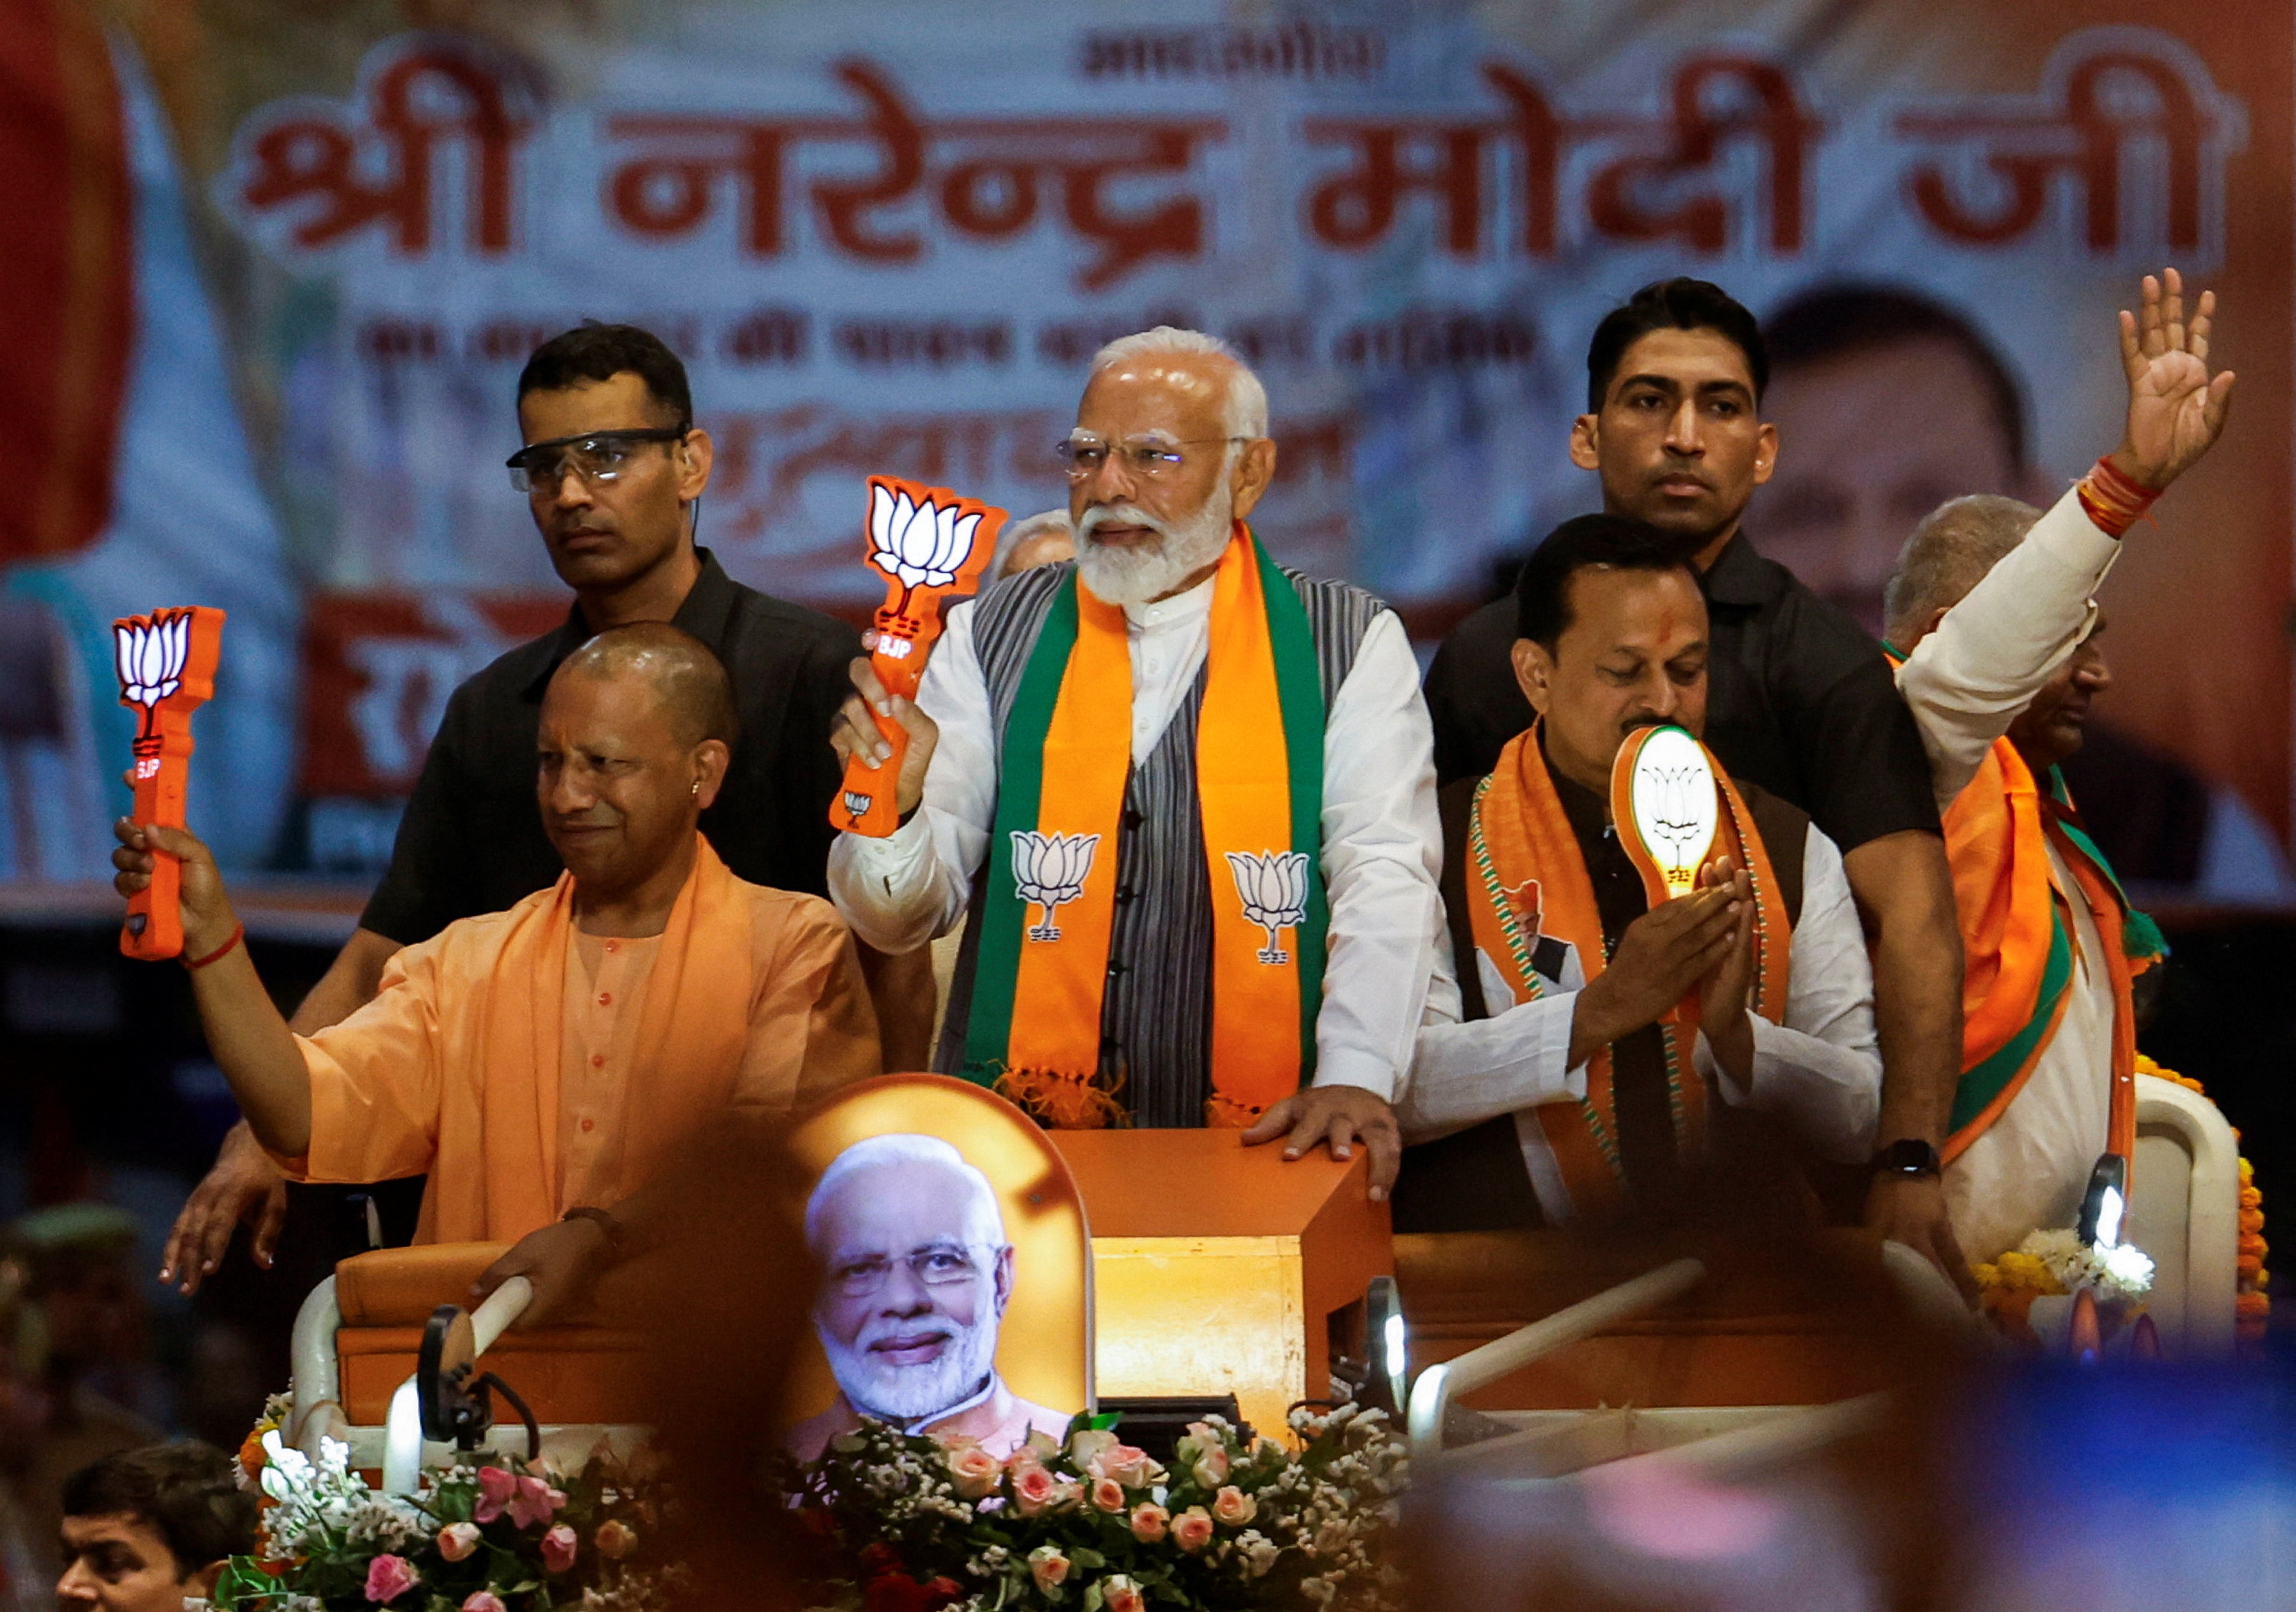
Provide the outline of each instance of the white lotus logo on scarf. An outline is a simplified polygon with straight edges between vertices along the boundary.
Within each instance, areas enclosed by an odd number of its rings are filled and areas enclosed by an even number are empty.
[[[1308,869],[1307,854],[1297,851],[1279,853],[1270,851],[1258,854],[1226,852],[1247,918],[1267,930],[1267,946],[1257,953],[1257,960],[1266,965],[1289,963],[1290,953],[1279,948],[1282,929],[1300,925],[1305,921]]]
[[[1101,836],[1097,834],[1049,834],[1017,830],[1012,833],[1014,872],[1019,899],[1042,906],[1042,922],[1025,930],[1029,941],[1057,942],[1063,933],[1053,921],[1056,908],[1080,898]]]
[[[873,486],[870,518],[873,563],[904,585],[897,613],[906,614],[908,593],[919,586],[942,587],[951,584],[969,557],[981,518],[978,513],[959,516],[956,506],[913,502],[906,492],[895,495],[882,486]]]
[[[138,732],[134,743],[136,778],[154,776],[160,766],[160,738],[156,725],[156,706],[179,691],[188,659],[191,610],[155,611],[148,625],[115,622],[115,668],[124,697],[142,708]]]

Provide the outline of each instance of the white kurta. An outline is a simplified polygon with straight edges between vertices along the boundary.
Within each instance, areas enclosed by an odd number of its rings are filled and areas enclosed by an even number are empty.
[[[1322,867],[1329,900],[1328,955],[1317,1024],[1316,1085],[1351,1084],[1391,1100],[1409,1063],[1444,923],[1438,880],[1441,852],[1429,722],[1410,646],[1397,616],[1383,610],[1372,622],[1329,710],[1324,737]],[[827,877],[832,898],[862,939],[882,952],[909,951],[949,930],[966,910],[972,879],[986,856],[997,798],[997,747],[991,701],[973,641],[973,608],[969,601],[952,610],[921,684],[916,703],[939,727],[919,814],[885,839],[840,834],[831,849]],[[1153,605],[1126,607],[1133,686],[1132,757],[1136,766],[1152,754],[1207,658],[1213,580]]]
[[[1742,1089],[1721,1072],[1702,1034],[1697,1043],[1696,1065],[1727,1102],[1774,1113],[1825,1157],[1862,1162],[1872,1151],[1881,1084],[1870,965],[1840,851],[1813,825],[1804,840],[1802,920],[1792,932],[1788,993],[1782,1025],[1751,1013],[1755,1051],[1749,1085]],[[1583,978],[1575,953],[1567,961],[1561,989],[1519,1001],[1494,961],[1479,947],[1474,956],[1487,1005],[1496,1011],[1484,1019],[1464,1022],[1447,930],[1409,1083],[1397,1112],[1407,1144],[1425,1141],[1511,1113],[1532,1184],[1549,1224],[1567,1219],[1570,1207],[1558,1168],[1531,1108],[1586,1094],[1586,1064],[1569,1062],[1571,1024]]]
[[[1914,650],[1898,674],[1898,685],[1922,728],[1942,811],[1972,779],[1990,747],[2071,655],[2095,620],[2094,593],[2120,552],[2120,544],[2096,528],[2069,491]],[[2030,1231],[2074,1225],[2089,1174],[2108,1141],[2114,995],[2101,945],[2120,944],[2120,936],[2101,937],[2070,869],[2053,843],[2048,849],[2052,876],[2062,909],[2070,912],[2076,955],[2070,998],[2059,1027],[2021,1091],[1998,1118],[1945,1171],[1944,1184],[1956,1235],[1969,1259],[1983,1263],[2016,1246]]]

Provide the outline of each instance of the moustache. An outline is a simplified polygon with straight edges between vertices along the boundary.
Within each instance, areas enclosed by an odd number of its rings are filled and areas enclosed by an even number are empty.
[[[1076,526],[1076,536],[1082,541],[1091,541],[1099,527],[1109,524],[1119,524],[1141,527],[1155,533],[1161,538],[1168,538],[1170,531],[1167,523],[1128,503],[1094,506],[1086,511]]]

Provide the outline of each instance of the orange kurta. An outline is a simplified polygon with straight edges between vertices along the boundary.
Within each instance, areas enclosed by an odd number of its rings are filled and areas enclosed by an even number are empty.
[[[391,959],[376,998],[340,1024],[298,1039],[312,1077],[313,1131],[308,1157],[278,1161],[298,1180],[359,1182],[429,1173],[416,1241],[513,1240],[555,1220],[572,1203],[619,1201],[656,1177],[683,1140],[727,1108],[771,1115],[808,1105],[847,1082],[880,1072],[876,1022],[849,931],[826,901],[738,880],[703,840],[646,972],[643,989],[631,993],[636,1035],[598,1037],[598,1015],[612,1004],[567,1002],[575,900],[570,875],[504,912],[462,921]],[[570,1034],[599,1049],[627,1048],[627,1101],[585,1112],[587,1157],[566,1171],[567,1117],[562,1110],[562,1060]]]

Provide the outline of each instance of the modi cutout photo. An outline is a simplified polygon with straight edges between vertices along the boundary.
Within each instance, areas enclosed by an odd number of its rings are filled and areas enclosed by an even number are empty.
[[[814,1182],[805,1206],[803,1230],[819,1278],[810,1317],[833,1390],[825,1406],[795,1422],[784,1440],[800,1460],[817,1459],[832,1438],[869,1417],[913,1434],[973,1441],[1001,1459],[1036,1431],[1058,1439],[1090,1395],[1086,1363],[1089,1270],[1080,1208],[1058,1158],[1005,1132],[1003,1117],[958,1095],[939,1129],[989,1141],[975,1150],[1006,1179],[1000,1182],[955,1141],[921,1129],[879,1132],[840,1142]],[[808,1127],[815,1134],[856,1129],[849,1101],[840,1100]],[[900,1110],[930,1124],[936,1104],[911,1102]],[[1024,1340],[1051,1332],[1050,1361]],[[1008,1227],[1008,1207],[1016,1199],[1029,1225]],[[1010,1347],[1008,1321],[1021,1332],[1023,1347]],[[1000,1367],[1000,1348],[1020,1379],[1016,1385]],[[904,1084],[932,1077],[890,1077]]]

